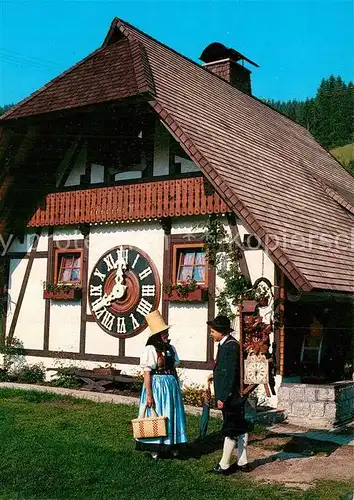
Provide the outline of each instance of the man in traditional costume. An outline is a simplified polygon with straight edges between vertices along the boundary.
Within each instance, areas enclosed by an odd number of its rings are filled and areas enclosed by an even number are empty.
[[[231,335],[232,329],[230,325],[230,320],[225,316],[219,315],[213,320],[206,323],[211,327],[211,336],[213,340],[219,344],[213,374],[209,376],[209,380],[213,380],[214,386],[215,397],[217,404],[217,408],[221,410],[223,417],[222,434],[224,437],[223,454],[221,460],[210,472],[220,475],[228,475],[236,469],[245,472],[250,472],[246,451],[248,439],[248,424],[245,418],[245,400],[240,393],[240,346],[236,339]],[[237,464],[231,466],[232,456],[236,447],[237,440],[237,453],[238,457]]]

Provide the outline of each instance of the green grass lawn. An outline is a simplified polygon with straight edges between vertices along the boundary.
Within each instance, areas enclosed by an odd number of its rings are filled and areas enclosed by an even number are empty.
[[[331,483],[318,485],[316,489],[305,493],[274,486],[257,484],[240,474],[219,478],[206,473],[217,461],[220,456],[219,439],[211,439],[205,450],[192,444],[190,453],[182,459],[165,459],[154,462],[144,453],[136,452],[131,430],[130,420],[136,416],[136,407],[96,403],[46,393],[0,389],[0,499],[9,500],[30,499],[72,499],[165,500],[258,499],[312,499],[338,499],[349,491],[348,485]],[[190,441],[198,436],[199,418],[188,417]],[[211,420],[209,431],[213,436],[219,428],[220,421]]]

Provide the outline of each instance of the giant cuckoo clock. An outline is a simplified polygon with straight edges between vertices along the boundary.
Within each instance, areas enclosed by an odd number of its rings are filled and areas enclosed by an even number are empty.
[[[121,245],[110,250],[100,257],[94,268],[90,278],[88,293],[90,307],[94,318],[97,323],[104,331],[113,336],[122,338],[131,337],[142,331],[146,326],[145,315],[158,308],[160,297],[160,280],[156,267],[148,255],[141,250],[133,246]]]

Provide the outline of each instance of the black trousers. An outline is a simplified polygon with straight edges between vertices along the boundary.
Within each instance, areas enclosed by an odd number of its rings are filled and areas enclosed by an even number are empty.
[[[238,435],[246,433],[250,430],[250,425],[247,421],[245,417],[245,399],[237,396],[233,396],[226,401],[222,410],[223,418],[223,424],[221,430],[223,437],[228,437],[234,439],[236,439]]]

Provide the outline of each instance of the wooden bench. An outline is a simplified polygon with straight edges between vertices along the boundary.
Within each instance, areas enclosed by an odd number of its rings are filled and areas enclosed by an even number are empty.
[[[113,375],[97,374],[92,371],[94,370],[74,369],[64,369],[69,374],[75,376],[85,384],[80,390],[106,392],[106,386],[118,384],[131,385],[140,381],[135,377],[121,374],[117,375]],[[47,368],[47,371],[62,371],[64,368]]]
[[[95,391],[104,392],[107,385],[120,384],[126,384],[131,385],[137,382],[137,379],[134,377],[126,375],[108,375],[96,374],[91,370],[74,370],[73,375],[83,381],[86,385],[81,388],[81,390],[91,391]]]

